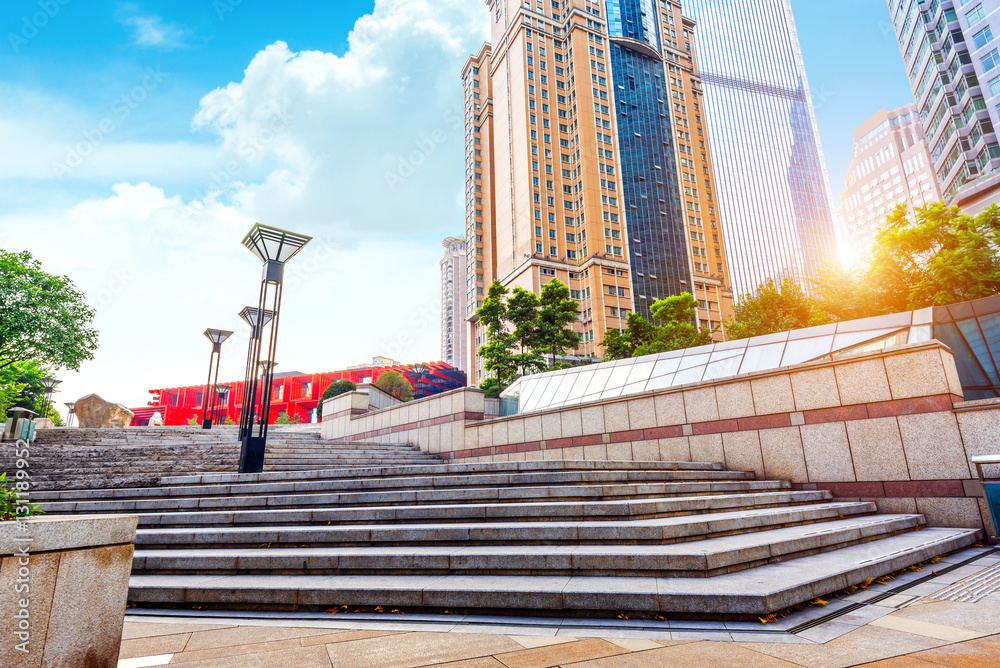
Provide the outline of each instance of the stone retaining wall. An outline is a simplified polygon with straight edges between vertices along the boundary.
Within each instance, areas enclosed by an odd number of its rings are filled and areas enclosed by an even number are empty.
[[[326,439],[413,443],[445,460],[466,462],[535,459],[605,459],[721,462],[731,469],[754,471],[759,478],[790,480],[798,489],[830,489],[838,498],[873,500],[882,512],[921,512],[933,526],[993,528],[969,457],[1000,451],[1000,401],[965,403],[952,352],[936,340],[853,357],[824,361],[575,407],[483,421],[484,401],[481,390],[460,390],[377,412],[368,412],[364,395],[344,395],[329,401],[324,410],[323,434]]]

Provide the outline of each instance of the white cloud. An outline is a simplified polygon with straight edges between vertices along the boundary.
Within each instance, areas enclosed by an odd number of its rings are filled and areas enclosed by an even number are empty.
[[[59,403],[93,392],[130,405],[145,405],[150,388],[201,383],[209,345],[200,334],[208,327],[239,328],[238,310],[257,301],[260,265],[239,243],[254,220],[310,234],[317,240],[289,264],[278,358],[283,370],[330,371],[385,353],[408,361],[439,359],[439,239],[463,230],[462,194],[464,179],[461,66],[486,38],[486,7],[468,0],[377,0],[373,13],[358,20],[343,57],[323,52],[294,52],[282,41],[266,47],[251,60],[242,79],[205,94],[191,127],[213,142],[209,151],[193,142],[116,143],[113,133],[70,177],[128,181],[86,201],[18,214],[0,212],[0,239],[5,247],[33,251],[49,271],[70,275],[100,308],[97,324],[103,339],[98,356],[77,374],[65,374]],[[58,109],[59,114],[25,114],[0,120],[5,157],[0,158],[0,181],[50,179],[51,162],[65,153],[69,137],[58,129],[72,110]],[[155,184],[177,183],[193,174],[208,175],[200,193],[192,200],[170,195]],[[222,377],[240,379],[246,350],[236,339],[224,349]],[[402,164],[404,179],[392,179]]]
[[[139,6],[133,3],[126,3],[120,5],[116,14],[118,22],[130,32],[133,42],[137,46],[149,48],[171,49],[184,46],[191,31],[178,24],[164,21],[160,16],[153,14],[142,14]]]

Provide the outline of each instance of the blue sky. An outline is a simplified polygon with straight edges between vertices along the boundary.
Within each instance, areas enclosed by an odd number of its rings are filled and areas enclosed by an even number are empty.
[[[207,326],[239,329],[238,309],[256,301],[257,264],[239,242],[254,220],[303,232],[317,238],[291,268],[297,282],[287,290],[279,361],[285,370],[328,371],[384,354],[408,361],[439,359],[439,242],[463,229],[463,136],[459,74],[468,55],[486,39],[487,10],[478,0],[284,0],[135,0],[13,0],[0,4],[0,248],[32,251],[49,270],[70,275],[97,306],[102,350],[79,374],[64,374],[66,399],[95,391],[132,406],[145,403],[148,389],[198,382],[206,344],[200,334]],[[852,129],[881,108],[905,104],[911,96],[881,0],[793,0],[835,198],[850,160]],[[234,380],[243,374],[236,343],[223,363],[222,375]]]

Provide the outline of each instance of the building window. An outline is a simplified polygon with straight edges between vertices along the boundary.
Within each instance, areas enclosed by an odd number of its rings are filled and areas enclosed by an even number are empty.
[[[981,58],[981,62],[985,71],[990,71],[1000,63],[1000,50],[995,48]]]
[[[981,48],[993,39],[991,27],[988,25],[975,34],[973,38],[976,49]]]
[[[981,22],[985,17],[986,15],[981,3],[980,3],[966,13],[967,19],[970,27],[974,26]]]

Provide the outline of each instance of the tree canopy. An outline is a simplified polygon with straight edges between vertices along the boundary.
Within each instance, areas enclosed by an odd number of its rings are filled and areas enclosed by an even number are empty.
[[[800,285],[791,279],[786,279],[776,286],[773,280],[759,286],[755,293],[741,297],[733,308],[733,315],[727,327],[729,338],[735,340],[815,326],[827,322],[827,316],[818,309],[814,301],[807,296]]]
[[[344,393],[351,392],[357,389],[356,384],[348,380],[338,380],[332,382],[327,388],[322,395],[319,402],[316,413],[318,420],[322,418],[323,405],[326,400],[339,396]]]
[[[698,303],[689,292],[660,300],[651,305],[650,310],[656,324],[648,321],[637,313],[630,314],[624,331],[610,330],[606,333],[603,343],[605,350],[604,359],[615,360],[648,355],[710,344],[712,340],[712,332],[707,329],[699,329],[695,324]]]
[[[414,388],[404,376],[394,371],[386,371],[378,376],[378,378],[372,384],[377,388],[404,402],[413,400],[414,396]]]
[[[78,370],[82,362],[92,359],[98,344],[98,332],[90,326],[96,312],[86,304],[84,294],[76,289],[69,277],[54,276],[43,271],[40,263],[27,252],[14,253],[0,250],[0,369],[22,362],[33,362],[43,366]]]
[[[484,368],[489,377],[479,387],[496,396],[520,376],[538,372],[557,364],[557,359],[577,349],[581,337],[571,327],[579,318],[579,307],[565,284],[555,278],[543,286],[539,296],[517,285],[510,291],[497,281],[491,285],[481,307],[476,311],[481,325],[486,331],[486,341],[477,352],[484,360]]]

